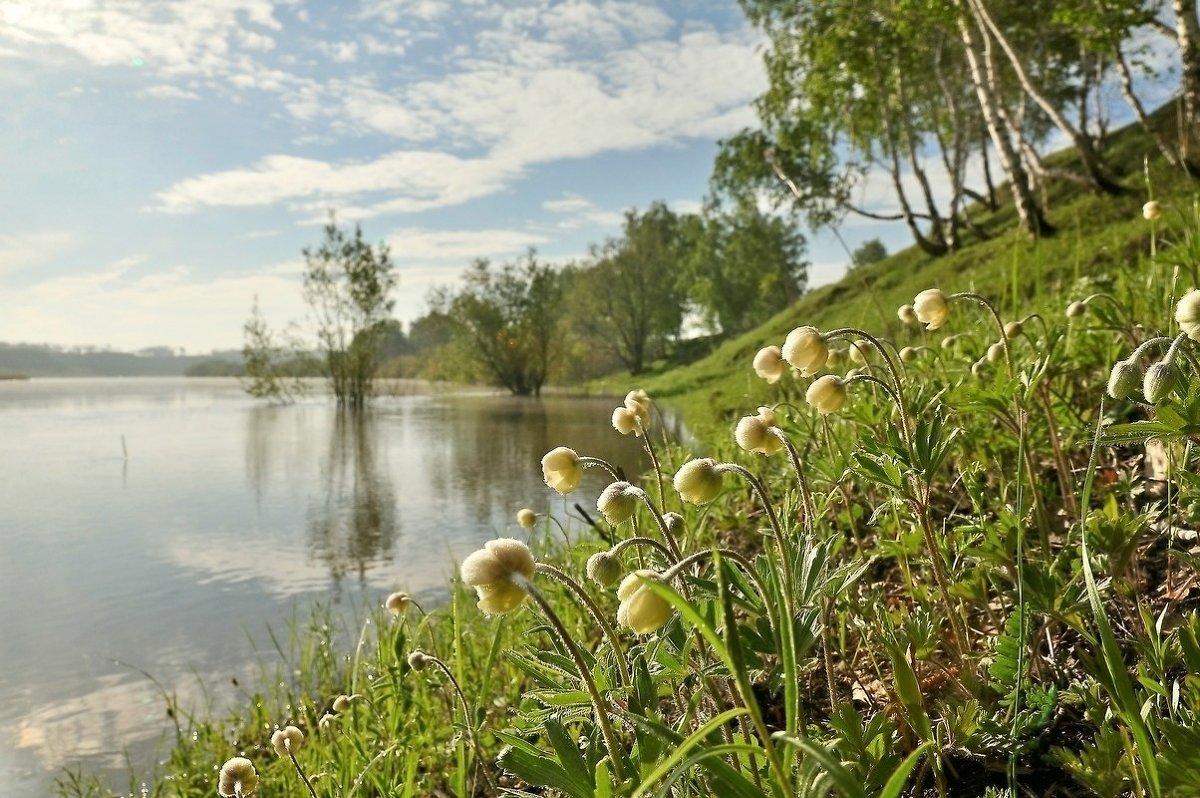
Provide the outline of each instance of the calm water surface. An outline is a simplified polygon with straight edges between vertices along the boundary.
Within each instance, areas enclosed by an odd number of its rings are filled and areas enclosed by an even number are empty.
[[[221,710],[238,702],[232,679],[256,686],[263,661],[274,667],[268,627],[281,632],[316,599],[329,600],[348,614],[400,587],[433,604],[446,596],[454,560],[495,535],[524,536],[512,518],[521,506],[565,515],[566,503],[541,482],[539,457],[555,445],[566,445],[637,470],[639,446],[607,425],[613,401],[554,398],[527,400],[484,394],[417,394],[384,398],[359,418],[346,418],[321,398],[276,408],[249,400],[232,380],[68,380],[0,383],[0,797],[41,798],[52,793],[53,777],[65,766],[106,773],[114,786],[125,786],[125,751],[144,772],[164,755],[165,707],[160,691],[140,670],[188,704]],[[593,469],[573,500],[592,507],[605,481]]]

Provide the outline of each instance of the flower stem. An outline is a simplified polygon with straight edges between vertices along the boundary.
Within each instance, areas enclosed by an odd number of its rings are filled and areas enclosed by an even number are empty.
[[[521,574],[514,574],[512,578],[515,583],[522,587],[540,608],[561,642],[573,660],[588,691],[615,774],[618,780],[624,782],[627,777],[620,747],[609,718],[611,708],[605,698],[600,694],[581,651],[561,620],[547,600],[533,584]]]
[[[459,700],[464,714],[464,726],[475,750],[482,771],[490,789],[495,792],[497,787],[486,764],[487,758],[476,735],[469,705],[458,681],[447,664],[436,656],[426,655],[427,660],[437,666],[446,676]]]
[[[618,664],[618,672],[623,686],[629,687],[628,665],[623,647],[618,636],[606,617],[588,593],[571,577],[556,567],[546,563],[538,563],[536,567],[537,572],[548,576],[568,588],[600,627],[611,647]]]

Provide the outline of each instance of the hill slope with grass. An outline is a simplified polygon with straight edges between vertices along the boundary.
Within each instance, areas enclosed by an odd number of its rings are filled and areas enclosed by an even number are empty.
[[[703,435],[753,409],[762,382],[750,367],[756,351],[769,344],[781,345],[787,332],[798,325],[812,325],[824,330],[842,326],[867,327],[900,347],[921,344],[926,338],[919,330],[903,326],[895,312],[924,288],[939,287],[946,291],[974,291],[995,301],[1007,318],[1019,316],[1036,309],[1043,313],[1062,312],[1062,298],[1074,296],[1073,287],[1087,293],[1087,281],[1109,279],[1117,269],[1143,267],[1150,251],[1151,225],[1142,217],[1141,208],[1151,195],[1168,209],[1159,231],[1190,217],[1200,183],[1162,161],[1151,139],[1137,126],[1129,126],[1113,134],[1107,148],[1115,176],[1127,192],[1119,196],[1102,195],[1063,180],[1051,184],[1045,194],[1049,221],[1057,228],[1054,236],[1033,240],[1017,228],[1016,215],[1003,186],[996,193],[1003,201],[995,212],[976,206],[969,211],[973,222],[989,237],[970,240],[960,251],[934,258],[912,247],[879,262],[853,269],[837,282],[809,292],[788,309],[753,330],[723,343],[705,358],[642,381],[642,388],[681,410],[689,427]],[[1074,153],[1067,149],[1047,159],[1051,167],[1074,168]],[[617,393],[625,383],[610,378],[604,386]],[[968,332],[970,328],[956,323],[951,332]],[[1167,125],[1169,115],[1163,111],[1157,121]]]

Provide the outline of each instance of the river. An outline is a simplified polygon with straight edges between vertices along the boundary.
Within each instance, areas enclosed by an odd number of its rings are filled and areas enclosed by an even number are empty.
[[[195,711],[225,711],[278,661],[269,632],[286,639],[290,618],[304,618],[314,601],[328,602],[347,619],[399,588],[432,605],[446,598],[455,560],[496,535],[524,537],[513,516],[525,506],[564,518],[576,500],[590,509],[606,480],[592,468],[581,491],[565,500],[542,484],[539,459],[549,449],[563,444],[636,471],[642,465],[639,443],[616,433],[609,424],[612,399],[516,398],[485,392],[433,392],[409,385],[355,417],[341,413],[319,396],[284,406],[268,406],[247,397],[231,379],[46,379],[0,382],[0,795],[10,798],[45,798],[64,767],[102,775],[118,789],[128,789],[127,757],[136,771],[149,773],[166,752],[166,693]]]

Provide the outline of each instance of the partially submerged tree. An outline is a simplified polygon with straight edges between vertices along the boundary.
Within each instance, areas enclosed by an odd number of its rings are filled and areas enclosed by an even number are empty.
[[[283,403],[290,402],[305,392],[304,376],[307,364],[302,345],[291,331],[280,334],[272,331],[263,316],[257,295],[255,297],[251,315],[243,325],[244,342],[242,351],[243,359],[243,372],[240,383],[246,392],[255,397]]]
[[[456,336],[462,349],[491,382],[518,395],[539,395],[560,347],[559,325],[562,293],[560,277],[550,266],[538,262],[532,249],[523,259],[495,267],[486,259],[476,260],[465,273],[462,287],[455,291],[444,291],[432,297],[433,313],[453,321]]]
[[[356,225],[352,233],[343,230],[332,215],[324,230],[324,238],[319,247],[303,249],[306,266],[303,285],[304,297],[315,317],[317,342],[322,355],[324,372],[338,405],[355,409],[362,407],[372,392],[372,381],[380,362],[379,347],[388,330],[386,323],[394,303],[390,296],[398,283],[388,247],[383,243],[374,248],[363,239],[361,228]]]

